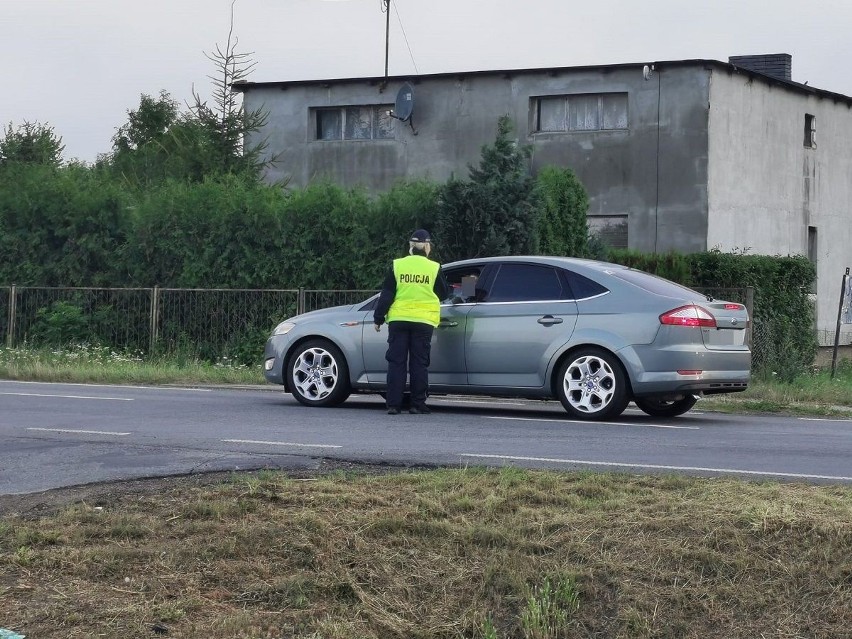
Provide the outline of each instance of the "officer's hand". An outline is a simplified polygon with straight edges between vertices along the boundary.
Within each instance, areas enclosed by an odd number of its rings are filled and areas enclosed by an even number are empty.
[[[377,324],[375,324],[374,327],[376,332],[380,332],[381,328],[381,325]]]

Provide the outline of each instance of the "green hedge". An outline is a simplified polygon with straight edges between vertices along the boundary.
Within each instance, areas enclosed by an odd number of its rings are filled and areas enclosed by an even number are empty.
[[[319,183],[300,190],[286,190],[228,176],[195,184],[173,181],[140,193],[128,191],[96,169],[78,166],[54,167],[31,165],[0,169],[0,285],[62,286],[220,288],[265,288],[378,289],[391,260],[403,254],[407,234],[417,227],[436,229],[445,186],[426,181],[404,182],[373,198],[361,189],[345,189],[329,183]],[[718,253],[648,255],[625,251],[609,251],[607,259],[649,271],[692,287],[754,287],[754,369],[789,380],[812,362],[817,347],[813,327],[813,309],[807,294],[815,277],[814,267],[805,257],[776,257]],[[565,200],[573,216],[584,206],[580,192]],[[573,182],[536,188],[535,194],[571,190]],[[558,220],[560,208],[551,197],[545,219]],[[555,246],[556,239],[542,230],[545,246]],[[436,258],[441,260],[441,237],[436,236]],[[571,177],[545,173],[552,180]],[[61,334],[60,326],[45,334]],[[73,317],[67,308],[59,315]]]

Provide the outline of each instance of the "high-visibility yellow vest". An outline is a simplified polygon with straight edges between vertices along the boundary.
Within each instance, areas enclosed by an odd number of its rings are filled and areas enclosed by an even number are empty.
[[[406,257],[394,260],[393,268],[396,285],[396,292],[395,297],[386,317],[387,322],[401,321],[422,322],[437,327],[440,320],[440,301],[433,290],[440,267],[438,263],[420,255],[411,255]]]

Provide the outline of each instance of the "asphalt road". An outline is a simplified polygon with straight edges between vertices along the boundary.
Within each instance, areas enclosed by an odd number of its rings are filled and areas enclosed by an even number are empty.
[[[430,400],[433,414],[387,416],[378,396],[354,396],[338,409],[305,408],[275,387],[248,389],[149,387],[59,384],[0,381],[0,494],[22,494],[96,482],[212,471],[267,468],[310,469],[319,467],[321,459],[406,466],[517,465],[522,467],[703,475],[735,475],[751,479],[852,484],[852,419],[824,419],[761,415],[731,415],[695,410],[676,420],[654,420],[631,406],[618,421],[598,423],[569,420],[559,403],[481,398],[435,397]]]

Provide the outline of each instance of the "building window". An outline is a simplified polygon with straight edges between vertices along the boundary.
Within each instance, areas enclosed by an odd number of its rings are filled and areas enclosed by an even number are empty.
[[[590,234],[595,236],[608,247],[615,248],[628,248],[628,215],[589,215],[587,219]]]
[[[581,94],[540,97],[534,100],[535,116],[535,132],[591,131],[606,130],[623,130],[628,128],[628,104],[627,93],[604,93],[602,94]]]
[[[804,147],[809,148],[816,148],[815,131],[816,133],[816,120],[814,115],[810,114],[805,114],[804,127]]]
[[[389,114],[393,107],[392,105],[369,105],[314,109],[314,116],[316,127],[316,140],[361,140],[394,139],[393,119]]]

